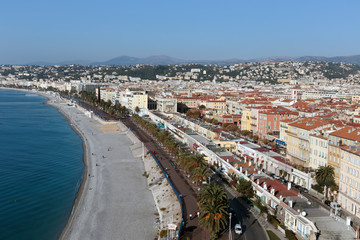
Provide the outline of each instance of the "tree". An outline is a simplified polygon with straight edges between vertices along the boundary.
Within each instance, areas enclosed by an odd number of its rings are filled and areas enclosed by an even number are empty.
[[[315,178],[318,184],[322,187],[326,186],[327,188],[331,186],[335,185],[334,175],[335,175],[334,169],[332,166],[328,165],[326,166],[321,166],[316,170],[315,175],[316,173]],[[326,199],[327,197],[327,190],[326,192]]]
[[[240,181],[239,182],[236,188],[238,192],[242,195],[242,197],[248,198],[252,198],[254,196],[254,192],[251,181],[246,181],[248,180],[242,178],[238,180]]]
[[[199,221],[203,227],[209,230],[211,239],[216,239],[219,232],[226,228],[228,224],[228,199],[226,194],[224,190],[221,186],[216,184],[212,184],[207,186],[200,191],[199,198],[200,207],[201,213],[199,217]]]
[[[200,105],[198,108],[200,109],[198,110],[202,110],[206,108],[204,105]]]
[[[193,175],[193,179],[197,181],[206,181],[209,176],[210,178],[211,174],[209,170],[206,166],[201,165],[201,166],[198,167],[194,169]]]
[[[238,131],[238,126],[234,124],[229,125],[226,129],[226,131],[234,132]]]
[[[137,105],[135,108],[135,112],[138,114],[140,111],[140,109]]]

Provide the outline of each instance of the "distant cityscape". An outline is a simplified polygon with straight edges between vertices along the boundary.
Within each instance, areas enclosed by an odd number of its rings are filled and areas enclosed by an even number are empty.
[[[255,195],[285,227],[296,233],[299,238],[306,239],[319,234],[328,240],[332,235],[345,236],[354,236],[359,233],[360,219],[360,84],[360,65],[346,63],[322,62],[308,61],[303,62],[291,61],[287,62],[251,62],[223,66],[194,64],[156,65],[136,64],[132,66],[99,65],[56,65],[52,66],[20,65],[0,65],[0,86],[54,91],[71,98],[81,98],[84,92],[88,92],[112,106],[124,106],[130,113],[149,118],[153,122],[165,126],[194,152],[203,155],[209,164],[217,167],[222,174],[231,180],[236,177],[251,181]],[[327,214],[320,216],[316,211],[304,206],[311,204],[323,205],[326,209],[326,198],[328,198]],[[321,176],[321,171],[328,171],[329,165],[333,171],[332,178],[324,180]],[[115,115],[116,110],[109,113]],[[351,228],[348,219],[352,221]],[[332,203],[339,203],[338,207]]]

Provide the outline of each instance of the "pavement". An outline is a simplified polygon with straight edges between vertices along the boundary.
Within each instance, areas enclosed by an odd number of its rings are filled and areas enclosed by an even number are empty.
[[[196,199],[196,193],[193,188],[189,184],[184,176],[179,169],[175,169],[170,163],[169,161],[175,157],[172,156],[162,147],[160,145],[151,134],[144,129],[140,129],[142,128],[130,118],[126,118],[122,121],[127,127],[131,129],[136,136],[144,143],[149,151],[156,151],[155,157],[158,159],[163,169],[167,169],[166,171],[170,180],[174,186],[176,190],[181,196],[182,201],[184,228],[183,226],[182,234],[180,239],[187,239],[187,238],[199,240],[205,240],[209,238],[209,234],[208,231],[203,229],[200,225],[197,217],[193,218],[189,218],[190,214],[195,215],[199,210]]]

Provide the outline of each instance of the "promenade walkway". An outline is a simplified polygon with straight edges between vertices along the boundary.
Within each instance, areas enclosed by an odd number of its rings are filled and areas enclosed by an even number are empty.
[[[137,136],[146,146],[149,151],[156,151],[155,157],[158,159],[163,169],[165,169],[168,176],[175,188],[182,197],[183,206],[183,217],[184,223],[183,232],[180,239],[188,239],[186,238],[203,240],[208,239],[209,236],[208,231],[204,230],[199,224],[198,217],[197,219],[196,214],[199,210],[196,199],[196,194],[192,187],[189,184],[184,176],[179,169],[175,169],[169,160],[173,160],[173,157],[157,143],[155,139],[145,130],[141,129],[131,118],[127,118],[123,120],[124,124],[134,132]],[[189,216],[191,214],[196,217],[191,218],[191,220]]]

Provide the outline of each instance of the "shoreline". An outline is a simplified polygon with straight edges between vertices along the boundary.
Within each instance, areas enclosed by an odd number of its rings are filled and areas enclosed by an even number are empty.
[[[67,232],[68,232],[71,225],[75,217],[75,214],[81,200],[85,198],[86,196],[84,189],[88,182],[88,174],[89,162],[87,157],[88,155],[87,151],[90,149],[88,145],[87,140],[83,134],[78,128],[77,123],[72,120],[70,116],[63,111],[60,107],[52,103],[51,101],[55,101],[56,97],[48,94],[44,92],[27,90],[26,89],[8,88],[1,87],[0,89],[9,90],[19,91],[24,92],[30,92],[46,98],[48,100],[42,103],[57,109],[60,114],[64,117],[75,133],[79,135],[82,140],[83,154],[84,170],[80,185],[77,191],[76,196],[73,202],[73,206],[69,217],[66,224],[63,229],[58,239],[63,239]]]
[[[82,143],[83,148],[83,152],[84,172],[82,178],[81,184],[76,194],[76,195],[70,215],[66,224],[61,234],[58,238],[59,239],[63,239],[66,234],[69,230],[72,224],[75,217],[75,213],[79,205],[81,199],[87,197],[84,193],[85,185],[87,185],[88,175],[88,168],[89,162],[87,158],[88,154],[87,152],[89,148],[86,143],[87,141],[85,137],[81,132],[81,131],[77,129],[77,125],[71,119],[71,118],[58,107],[56,105],[49,103],[50,99],[48,97],[48,101],[47,101],[43,104],[46,104],[56,109],[63,115],[70,125],[73,130],[81,137],[83,144]],[[43,95],[41,95],[45,97],[47,96]]]
[[[111,164],[116,164],[121,168],[117,170],[110,167],[106,170],[116,175],[125,175],[121,173],[127,171],[125,166],[119,166],[118,156],[124,154],[124,151],[131,153],[130,149],[132,144],[128,134],[123,133],[129,130],[125,127],[120,127],[118,122],[105,122],[95,116],[91,118],[85,116],[86,110],[78,106],[67,106],[67,100],[43,92],[25,91],[32,92],[47,98],[49,100],[44,103],[57,109],[65,118],[76,133],[82,138],[84,153],[83,160],[85,167],[82,181],[75,198],[70,216],[58,239],[120,239],[113,236],[126,233],[129,237],[123,239],[132,239],[133,231],[130,227],[120,230],[115,227],[109,227],[108,231],[103,232],[102,225],[112,221],[113,218],[119,218],[119,222],[125,223],[126,214],[122,216],[123,213],[136,206],[135,202],[131,200],[131,208],[119,207],[115,202],[121,202],[115,194],[110,196],[112,200],[108,201],[109,195],[107,192],[124,192],[118,185],[119,181],[112,178],[106,181],[102,168],[105,163],[104,158],[112,161],[116,161]],[[134,199],[142,199],[146,200],[141,208],[145,208],[141,211],[145,216],[140,222],[144,225],[144,230],[139,233],[135,234],[137,239],[154,239],[157,232],[153,226],[153,218],[156,211],[152,212],[151,210],[156,205],[152,194],[141,174],[143,172],[144,164],[138,157],[131,155],[131,164],[135,164],[137,168],[141,167],[141,172],[135,173],[137,179],[128,183],[130,189],[125,193],[131,195],[136,195]],[[111,142],[124,147],[116,149],[116,157],[103,156],[108,153],[109,149],[105,150],[103,145],[110,144],[105,142]],[[116,125],[117,130],[114,132],[105,130],[93,129],[95,125],[101,128],[107,128]],[[108,212],[104,222],[95,223],[93,219],[97,219],[103,215],[103,211]],[[134,222],[142,218],[142,214],[137,214],[132,217]],[[98,136],[109,134],[118,139],[112,141],[106,136]],[[98,162],[102,154],[102,163]],[[97,141],[101,142],[99,148]],[[116,181],[115,185],[111,184]],[[132,194],[133,191],[138,193]],[[119,132],[121,128],[123,131]]]
[[[60,107],[56,105],[51,102],[56,100],[56,97],[48,94],[44,92],[28,90],[26,89],[12,88],[0,87],[0,89],[7,90],[15,91],[19,91],[29,93],[29,92],[46,98],[48,100],[42,103],[57,109],[60,114],[64,117],[75,133],[79,135],[82,139],[83,155],[84,171],[82,176],[81,183],[78,189],[75,197],[70,215],[60,235],[57,239],[62,239],[69,229],[74,220],[75,214],[81,200],[85,198],[86,196],[84,189],[88,182],[88,172],[89,162],[87,157],[88,155],[87,151],[89,150],[88,143],[87,145],[87,140],[83,134],[78,128],[77,124],[73,121],[69,115],[63,111]]]
[[[105,122],[95,116],[89,117],[86,110],[77,105],[70,106],[67,99],[45,92],[23,89],[4,88],[0,89],[12,90],[35,94],[46,98],[45,104],[55,108],[66,120],[71,127],[81,138],[83,142],[83,161],[85,166],[80,186],[77,191],[69,217],[57,239],[97,239],[147,239],[152,240],[156,237],[160,227],[157,222],[157,215],[168,223],[177,220],[179,209],[177,199],[172,197],[163,197],[168,188],[167,184],[156,187],[149,187],[150,179],[144,178],[144,172],[150,171],[149,164],[155,164],[152,158],[141,159],[138,147],[139,139],[131,134],[125,125],[120,122]],[[159,204],[168,214],[159,210]],[[160,177],[153,175],[154,178]]]

